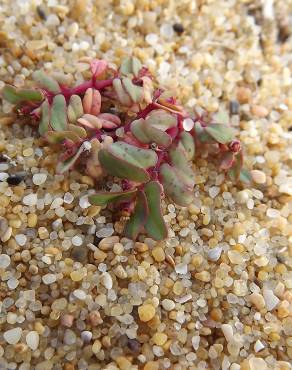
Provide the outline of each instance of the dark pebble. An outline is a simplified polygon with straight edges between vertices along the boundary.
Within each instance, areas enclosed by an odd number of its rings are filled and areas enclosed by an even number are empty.
[[[229,111],[230,109],[230,114],[233,115],[237,115],[239,112],[239,105],[238,101],[234,100],[235,101],[231,101],[230,104]]]
[[[179,34],[179,35],[183,33],[185,29],[184,29],[183,25],[179,23],[175,23],[173,26],[174,31],[178,34]]]
[[[288,131],[291,132],[292,130],[292,126],[288,128]]]
[[[1,163],[6,162],[8,161],[8,157],[6,155],[0,154],[0,161]]]
[[[140,351],[141,346],[140,342],[136,339],[128,339],[128,344],[127,344],[130,351],[135,353],[139,353]]]
[[[75,261],[83,263],[84,262],[87,260],[88,253],[88,249],[86,247],[82,246],[75,246],[72,248],[71,255],[72,259]]]
[[[36,8],[38,16],[43,20],[46,20],[47,19],[47,15],[46,15],[45,11],[42,6],[37,6],[37,8]]]
[[[9,185],[19,185],[23,180],[24,179],[23,176],[17,175],[12,175],[8,177],[7,180],[6,180]]]

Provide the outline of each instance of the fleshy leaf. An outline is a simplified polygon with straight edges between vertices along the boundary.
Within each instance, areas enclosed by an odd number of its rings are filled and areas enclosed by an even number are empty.
[[[172,114],[160,109],[156,110],[154,110],[150,112],[146,119],[147,123],[152,126],[160,130],[165,131],[177,125],[177,118],[173,115]]]
[[[193,136],[189,133],[184,131],[184,132],[181,133],[179,142],[179,146],[181,149],[182,147],[185,152],[188,160],[192,160],[195,154],[195,144]]]
[[[103,128],[110,129],[116,128],[120,126],[121,125],[121,121],[119,117],[116,115],[108,113],[102,113],[98,115],[98,119],[99,119],[101,123]]]
[[[98,155],[99,161],[102,167],[106,170],[108,174],[122,178],[142,183],[148,182],[150,178],[148,172],[142,168],[136,166],[114,155],[105,149],[101,149]]]
[[[49,104],[47,100],[46,100],[42,103],[41,108],[41,117],[39,126],[38,130],[40,135],[44,136],[49,129],[50,115],[50,108]]]
[[[71,168],[76,162],[82,153],[86,150],[85,147],[85,143],[83,143],[79,148],[77,152],[74,155],[63,162],[59,163],[57,167],[57,172],[61,174],[65,172]]]
[[[124,201],[129,201],[133,198],[137,191],[136,189],[133,189],[128,191],[112,192],[100,192],[93,195],[89,196],[89,202],[94,205],[104,206],[105,205],[109,203]]]
[[[240,152],[235,155],[235,160],[232,167],[231,167],[227,173],[229,177],[232,181],[236,181],[239,178],[242,166],[243,159],[242,157],[242,153]]]
[[[174,166],[176,171],[181,179],[187,187],[192,188],[194,185],[194,179],[193,172],[188,162],[186,155],[180,148],[173,146],[172,147],[169,152],[169,154],[172,166]]]
[[[31,89],[18,89],[11,85],[5,85],[5,86],[2,91],[2,94],[3,98],[13,104],[17,104],[25,101],[38,102],[42,100],[43,96],[40,91]]]
[[[57,131],[62,131],[66,130],[67,123],[66,104],[65,98],[63,95],[59,94],[54,97],[51,109],[51,118],[50,123],[52,128]]]
[[[213,139],[211,135],[210,135],[206,132],[206,128],[201,126],[202,125],[198,122],[195,122],[194,127],[197,139],[202,143],[207,143],[211,144],[212,143],[216,143],[216,140]]]
[[[102,128],[102,124],[101,120],[97,117],[93,115],[89,114],[85,114],[76,121],[85,127],[91,129],[100,129]]]
[[[222,124],[212,123],[205,127],[205,131],[218,142],[222,144],[225,144],[231,141],[234,137],[234,129],[229,126]]]
[[[146,169],[154,166],[157,162],[157,154],[153,151],[149,149],[144,149],[135,147],[124,142],[115,142],[109,146],[108,150],[115,156],[137,167]]]
[[[48,131],[46,134],[46,138],[50,143],[55,144],[61,143],[66,139],[68,139],[75,143],[76,143],[80,142],[80,138],[76,133],[69,131]]]
[[[228,152],[224,152],[222,156],[221,161],[220,168],[224,170],[227,170],[231,168],[233,164],[235,159],[234,157],[234,153],[229,151]]]
[[[113,80],[113,86],[118,98],[122,105],[129,106],[133,105],[132,104],[132,102],[130,96],[127,94],[122,85],[122,83],[120,79],[117,78]]]
[[[245,183],[250,183],[252,180],[252,178],[249,171],[246,169],[242,168],[240,172],[239,179],[241,181]]]
[[[228,112],[223,110],[219,110],[219,111],[213,114],[212,117],[212,122],[218,123],[221,124],[228,125],[229,121],[229,116]]]
[[[145,230],[146,230],[149,236],[155,240],[164,240],[167,236],[167,229],[163,217],[161,209],[161,186],[157,181],[153,181],[146,184],[144,190],[147,200],[149,212],[145,226]]]
[[[70,124],[68,124],[68,130],[74,133],[81,138],[85,139],[87,136],[86,130],[82,127],[76,125]]]
[[[156,143],[156,144],[165,148],[169,146],[170,145],[172,140],[170,136],[165,132],[158,129],[148,124],[148,122],[143,119],[139,119],[137,120],[132,122],[131,127],[131,131],[136,138],[141,142],[145,144]]]
[[[69,102],[68,109],[67,113],[69,122],[74,123],[76,122],[78,118],[79,118],[84,114],[82,102],[81,98],[77,95],[72,95],[70,98]]]
[[[137,194],[137,196],[135,208],[132,215],[131,215],[130,219],[127,223],[124,232],[125,236],[133,240],[135,240],[140,232],[141,232],[145,224],[149,211],[147,203],[147,200],[144,192],[140,191]]]
[[[83,105],[83,109],[85,113],[90,114],[97,116],[100,112],[101,106],[101,96],[100,92],[96,89],[92,88],[88,88],[86,91],[82,101]]]
[[[104,73],[107,67],[107,62],[105,60],[101,60],[95,59],[91,61],[90,66],[91,71],[94,77],[97,77],[103,73]]]
[[[33,72],[32,77],[33,79],[39,86],[40,87],[49,91],[56,94],[60,93],[61,91],[59,84],[51,77],[42,71],[38,70],[40,71],[37,71]]]
[[[165,191],[168,196],[177,204],[182,206],[186,206],[191,203],[193,199],[193,195],[191,191],[190,191],[183,185],[181,180],[175,169],[165,162],[160,168],[160,175],[163,185]]]
[[[128,57],[124,59],[121,65],[120,70],[121,74],[126,75],[133,74],[135,77],[138,76],[139,72],[142,67],[142,65],[138,58],[132,57]]]
[[[143,88],[134,84],[133,83],[130,78],[123,78],[122,81],[122,83],[126,91],[129,95],[131,98],[133,102],[137,103],[141,101],[143,97]]]

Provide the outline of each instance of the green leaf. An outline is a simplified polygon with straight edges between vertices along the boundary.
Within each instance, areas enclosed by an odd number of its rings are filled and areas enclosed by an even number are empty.
[[[94,205],[104,206],[105,205],[109,203],[124,201],[129,201],[133,198],[137,191],[136,189],[132,189],[132,190],[116,192],[100,192],[95,194],[91,196],[89,196],[89,202]]]
[[[74,155],[63,162],[59,163],[57,167],[57,173],[63,174],[65,172],[71,168],[76,162],[82,153],[84,152],[85,148],[84,149],[84,144],[82,144]]]
[[[160,168],[160,175],[164,189],[167,195],[177,204],[181,206],[186,206],[191,203],[193,199],[193,195],[182,182],[179,175],[175,170],[175,169],[165,162]]]
[[[150,177],[146,170],[142,168],[136,166],[116,156],[111,153],[106,149],[101,149],[98,154],[98,158],[101,165],[107,172],[110,175],[142,183],[149,181]]]
[[[215,123],[217,123],[227,125],[229,124],[229,115],[227,111],[223,110],[219,110],[219,111],[213,114],[212,117],[211,121]]]
[[[161,186],[157,181],[153,181],[146,184],[144,190],[147,200],[148,207],[149,211],[149,214],[146,221],[145,228],[149,236],[155,240],[164,240],[167,236],[167,229],[163,217],[161,209]]]
[[[37,71],[33,72],[32,77],[33,79],[39,86],[40,87],[49,91],[56,94],[60,93],[61,91],[59,84],[51,77],[42,71],[38,70],[40,71]]]
[[[231,141],[234,137],[234,129],[229,126],[223,124],[211,123],[205,129],[206,132],[218,142],[222,144],[225,144]]]
[[[168,147],[171,143],[172,141],[171,137],[167,133],[156,128],[148,124],[148,122],[143,119],[138,119],[140,120],[133,121],[131,125],[131,130],[134,136],[141,142],[147,144],[155,143],[160,146],[164,148]]]
[[[122,81],[124,88],[131,98],[133,102],[137,103],[141,101],[143,98],[143,88],[132,83],[131,79],[129,78],[123,78]]]
[[[68,124],[68,130],[76,134],[77,135],[81,138],[85,138],[87,137],[87,133],[85,129],[82,127],[71,124]]]
[[[79,118],[84,114],[82,102],[81,98],[77,95],[72,95],[70,98],[69,102],[68,109],[67,113],[69,122],[74,123],[76,122],[78,118]]]
[[[161,109],[157,109],[159,110],[154,110],[149,113],[149,114],[146,118],[147,123],[152,126],[160,130],[165,131],[170,128],[175,127],[177,124],[177,118],[173,115],[172,114]]]
[[[135,166],[145,169],[155,166],[158,160],[157,155],[153,150],[139,148],[133,145],[128,144],[124,142],[115,142],[108,147],[108,151],[112,153],[115,156]]]
[[[130,97],[123,88],[121,80],[119,78],[115,78],[113,81],[113,87],[121,104],[126,106],[130,106],[133,104]]]
[[[185,131],[181,133],[179,142],[179,146],[181,149],[182,147],[185,152],[188,160],[192,160],[194,158],[195,152],[195,144],[193,136],[188,132],[185,132]]]
[[[53,144],[56,144],[61,143],[66,139],[68,139],[75,143],[79,143],[80,141],[80,137],[76,134],[74,132],[68,131],[49,131],[46,133],[46,137],[47,141]]]
[[[54,97],[51,109],[51,118],[50,123],[52,128],[57,131],[61,131],[66,130],[67,124],[66,103],[65,97],[63,95],[59,94]]]
[[[242,153],[240,152],[236,154],[234,160],[235,158],[235,160],[232,167],[231,167],[227,173],[229,177],[232,181],[237,181],[239,178],[242,166],[243,159],[242,158]]]
[[[42,100],[43,96],[40,91],[31,89],[18,89],[11,85],[5,85],[2,91],[2,94],[3,98],[13,104],[17,104],[25,101],[38,102]]]
[[[192,169],[189,164],[186,156],[185,152],[180,149],[180,148],[173,146],[172,146],[169,152],[169,154],[172,166],[174,166],[177,173],[186,186],[192,188],[194,185],[194,177]]]
[[[211,144],[212,143],[216,143],[216,141],[206,132],[206,128],[201,126],[202,125],[198,122],[195,122],[194,127],[197,139],[202,143],[207,143]]]
[[[221,161],[220,168],[224,170],[227,170],[232,167],[233,164],[235,159],[234,157],[234,153],[229,151],[228,152],[224,152],[222,156]]]
[[[144,192],[140,191],[138,191],[137,196],[136,203],[134,211],[126,225],[124,232],[125,236],[133,240],[135,240],[140,232],[141,232],[145,224],[147,216],[148,216],[149,212],[147,202],[147,200]]]
[[[252,179],[250,172],[246,169],[242,168],[240,172],[239,179],[241,181],[245,183],[249,183],[253,180]]]
[[[44,136],[47,132],[49,130],[50,114],[50,108],[49,104],[47,100],[46,100],[42,103],[41,108],[41,115],[40,122],[38,130],[40,135]]]
[[[134,76],[138,76],[138,74],[142,66],[141,62],[135,57],[127,57],[122,61],[120,69],[121,74],[126,75],[133,74]]]

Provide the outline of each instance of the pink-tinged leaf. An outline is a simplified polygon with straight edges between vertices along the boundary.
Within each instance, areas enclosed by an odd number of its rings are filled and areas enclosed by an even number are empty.
[[[161,196],[162,190],[160,185],[158,181],[153,181],[146,184],[144,190],[147,199],[147,203],[149,211],[149,214],[146,221],[145,228],[149,236],[155,240],[164,240],[167,236],[167,229],[163,217],[161,207]]]
[[[245,183],[251,183],[252,179],[250,172],[246,169],[242,168],[240,172],[239,180]]]
[[[154,127],[160,130],[165,131],[177,125],[177,117],[172,114],[163,110],[159,109],[155,110],[152,110],[148,115],[146,118],[147,123],[153,127]]]
[[[131,215],[130,219],[127,223],[124,232],[125,236],[135,241],[138,235],[142,230],[146,222],[147,217],[149,213],[149,211],[146,198],[145,193],[141,191],[137,192],[137,196],[135,208],[132,215]]]
[[[24,102],[39,102],[43,100],[43,96],[40,91],[31,89],[19,89],[11,85],[5,85],[2,91],[2,94],[3,98],[13,104],[18,104]]]
[[[188,160],[192,160],[194,158],[195,152],[195,144],[193,136],[189,133],[184,131],[184,132],[181,133],[179,138],[179,142],[178,146],[185,151],[186,155]]]
[[[86,149],[85,143],[83,143],[79,148],[77,152],[71,157],[67,159],[63,162],[58,164],[57,169],[57,173],[58,173],[62,174],[68,170],[74,165],[81,155]]]
[[[185,152],[178,147],[177,147],[173,145],[169,151],[170,160],[172,165],[175,169],[181,180],[187,187],[188,188],[193,188],[194,184],[194,177],[192,169],[189,163]]]
[[[133,103],[130,97],[124,89],[121,81],[119,78],[115,78],[113,81],[113,87],[121,104],[125,106],[130,107]]]
[[[124,135],[123,140],[123,141],[131,145],[133,145],[137,147],[146,148],[144,149],[148,148],[148,144],[144,144],[137,140],[134,135],[130,132],[128,132]]]
[[[119,117],[115,115],[108,113],[102,113],[98,115],[98,119],[101,121],[103,129],[104,128],[109,129],[113,129],[118,127],[121,125],[121,121]]]
[[[143,183],[148,182],[150,179],[149,175],[147,171],[124,160],[114,155],[105,149],[101,149],[98,156],[100,164],[106,171],[109,175],[116,176],[120,178],[131,180],[136,182]]]
[[[239,179],[242,166],[243,163],[242,152],[240,152],[235,155],[235,159],[233,165],[228,171],[227,173],[229,177],[232,181],[236,181]]]
[[[171,143],[172,141],[171,137],[165,132],[158,129],[148,124],[148,122],[142,119],[138,119],[140,120],[133,121],[131,125],[131,130],[134,136],[140,141],[145,144],[148,144],[155,143],[159,146],[163,147],[164,148],[168,147]]]
[[[179,105],[173,104],[164,99],[160,98],[159,98],[156,104],[157,104],[158,107],[169,112],[174,113],[183,113],[183,108]]]
[[[100,129],[102,128],[102,124],[101,120],[97,117],[93,115],[89,114],[84,114],[82,117],[77,120],[77,122],[86,128],[93,129]]]
[[[49,130],[50,114],[50,108],[49,104],[47,100],[46,100],[42,103],[41,108],[41,117],[39,126],[38,130],[40,135],[44,136],[48,131]]]
[[[146,77],[148,76],[144,76],[141,78],[143,82],[143,90],[144,100],[147,104],[151,104],[153,99],[153,92],[154,88],[153,87],[153,83],[151,79],[152,78]]]
[[[61,93],[61,90],[59,85],[57,81],[55,81],[52,77],[48,76],[45,72],[38,70],[40,71],[37,71],[33,72],[32,76],[33,80],[37,83],[39,87],[55,94],[57,94]]]
[[[86,130],[82,127],[75,125],[72,124],[68,124],[68,130],[74,133],[81,138],[84,139],[87,137],[87,134]]]
[[[231,152],[227,151],[229,152],[224,152],[222,156],[221,161],[220,168],[223,170],[227,170],[231,168],[235,160],[235,157],[233,152]]]
[[[118,158],[119,158],[137,167],[145,169],[152,167],[156,165],[158,159],[157,155],[154,150],[138,148],[132,145],[122,142],[115,142],[108,147],[108,151]]]
[[[68,131],[48,131],[46,134],[46,138],[49,143],[56,144],[61,143],[65,140],[70,140],[75,143],[79,143],[80,141],[80,137],[76,134],[74,132]]]
[[[234,129],[229,126],[222,124],[211,123],[206,128],[205,126],[205,131],[213,138],[219,143],[224,144],[228,143],[233,140],[235,134]]]
[[[186,206],[190,204],[193,200],[193,196],[192,192],[188,190],[186,186],[182,183],[181,179],[178,174],[173,167],[166,163],[163,163],[160,168],[160,177],[166,194],[177,204],[181,206]]]
[[[77,95],[72,95],[70,98],[67,113],[69,122],[74,123],[76,122],[78,118],[80,118],[83,114],[84,113],[83,109],[82,102],[81,98]]]
[[[89,87],[86,91],[82,101],[83,105],[83,109],[85,113],[90,114],[97,116],[100,112],[101,106],[101,96],[99,91],[95,89]]]
[[[127,191],[113,192],[99,192],[93,195],[89,196],[89,201],[92,205],[96,205],[103,206],[109,203],[125,201],[131,201],[135,195],[137,191],[136,189],[132,189]]]
[[[90,66],[91,71],[94,77],[97,77],[104,73],[106,71],[108,63],[104,60],[101,60],[95,59],[91,61]]]
[[[135,85],[130,78],[122,78],[122,84],[125,90],[131,98],[134,103],[140,103],[143,98],[143,88],[140,86]]]
[[[131,74],[135,76],[136,77],[138,76],[140,69],[141,71],[142,66],[141,62],[135,57],[126,57],[122,62],[120,68],[120,73],[124,75],[128,75]]]
[[[66,130],[67,124],[67,114],[66,101],[64,96],[60,94],[58,95],[57,95],[53,98],[53,102],[51,108],[51,113],[50,124],[53,130],[58,131],[62,131]]]

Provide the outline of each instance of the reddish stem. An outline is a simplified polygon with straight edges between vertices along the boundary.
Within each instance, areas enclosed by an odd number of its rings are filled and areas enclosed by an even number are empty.
[[[88,88],[92,88],[92,87],[98,90],[101,90],[107,87],[112,85],[112,83],[113,79],[101,80],[96,80],[90,79],[92,80],[86,81],[84,82],[79,85],[72,88],[67,88],[69,87],[62,86],[62,93],[65,97],[66,99],[70,98],[71,95],[81,95],[85,93]]]

